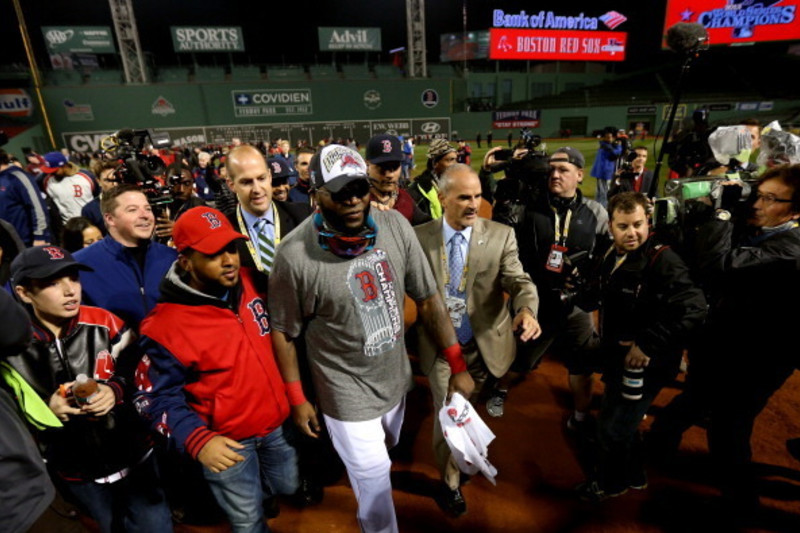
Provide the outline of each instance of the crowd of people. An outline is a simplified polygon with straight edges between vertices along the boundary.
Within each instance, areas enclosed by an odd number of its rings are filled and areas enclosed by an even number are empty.
[[[27,459],[19,471],[0,465],[7,487],[23,487],[31,497],[2,511],[22,531],[34,522],[56,489],[96,521],[101,531],[172,531],[172,518],[192,507],[174,486],[191,483],[205,487],[236,531],[268,531],[279,496],[306,507],[320,502],[325,479],[316,465],[345,468],[357,501],[359,527],[366,532],[397,532],[388,450],[399,441],[412,374],[408,352],[418,355],[437,413],[457,392],[492,417],[502,417],[512,389],[548,353],[565,363],[573,404],[565,425],[582,457],[587,479],[576,488],[576,497],[595,503],[647,487],[646,456],[655,451],[662,460],[675,453],[685,429],[709,417],[711,452],[724,498],[738,513],[758,507],[749,447],[755,417],[798,365],[785,350],[798,315],[771,299],[776,290],[789,301],[800,296],[800,164],[767,164],[747,196],[742,180],[719,178],[722,202],[699,199],[689,237],[677,243],[661,236],[651,219],[657,184],[646,168],[647,148],[637,146],[624,173],[614,166],[621,149],[608,130],[592,172],[598,178],[598,196],[591,200],[580,191],[587,160],[578,149],[566,145],[549,154],[523,141],[500,160],[500,146],[490,150],[476,173],[467,143],[434,139],[426,146],[426,169],[411,179],[408,142],[388,133],[370,138],[362,155],[354,143],[291,147],[288,141],[176,150],[161,154],[166,172],[156,177],[170,201],[157,203],[124,168],[131,163],[103,155],[80,163],[60,151],[29,158],[30,169],[0,149],[0,280],[2,284],[2,417],[15,417],[0,445]],[[431,442],[441,481],[436,503],[452,517],[468,512],[461,485],[466,480],[436,415]],[[659,391],[675,379],[688,351],[687,390],[660,414],[644,440],[638,428]],[[605,384],[600,410],[592,413],[593,382],[600,373]],[[753,310],[743,340],[740,316]]]

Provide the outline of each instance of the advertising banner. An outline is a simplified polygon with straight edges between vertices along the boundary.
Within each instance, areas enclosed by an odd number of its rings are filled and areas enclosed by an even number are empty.
[[[380,28],[324,27],[319,27],[318,31],[320,51],[381,51],[381,32]]]
[[[492,113],[493,129],[516,129],[525,127],[534,128],[539,127],[541,114],[540,110],[515,110],[511,111],[496,111]]]
[[[625,57],[627,38],[627,32],[568,30],[529,30],[492,28],[490,32],[490,60],[569,60],[582,61],[624,61]]]
[[[259,90],[237,90],[231,91],[235,117],[249,117],[283,115],[301,115],[312,114],[313,109],[310,89],[263,89]]]
[[[42,30],[48,51],[52,53],[116,53],[114,42],[114,36],[110,27],[102,26],[44,26]]]
[[[698,23],[704,26],[708,32],[710,45],[725,45],[765,41],[800,40],[800,22],[797,18],[800,4],[800,0],[763,0],[756,2],[749,0],[668,0],[665,21],[665,32],[677,22]],[[666,48],[666,42],[662,45]]]
[[[245,52],[244,40],[241,27],[211,27],[201,26],[185,27],[171,26],[170,28],[175,52]]]

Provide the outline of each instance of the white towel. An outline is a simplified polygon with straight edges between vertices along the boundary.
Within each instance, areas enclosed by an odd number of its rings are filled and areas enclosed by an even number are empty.
[[[454,393],[449,404],[443,405],[439,412],[439,418],[445,439],[461,471],[467,474],[472,475],[480,471],[492,484],[496,484],[495,477],[498,471],[488,460],[488,445],[494,440],[495,436],[466,399],[458,393]]]

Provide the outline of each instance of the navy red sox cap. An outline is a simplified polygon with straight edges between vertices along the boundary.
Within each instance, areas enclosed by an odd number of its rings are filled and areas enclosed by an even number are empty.
[[[267,159],[267,165],[271,173],[273,182],[277,181],[285,181],[289,179],[292,174],[292,170],[285,159],[276,157],[272,157]]]
[[[209,255],[218,253],[232,241],[238,239],[249,239],[248,237],[234,230],[233,226],[224,214],[217,210],[206,206],[198,206],[187,211],[178,218],[173,228],[173,243],[178,251],[182,252],[189,248],[204,254]]]
[[[73,268],[78,270],[91,271],[95,269],[76,261],[68,251],[57,246],[43,245],[24,249],[13,261],[10,268],[10,273],[14,284],[20,284],[29,279],[44,279],[49,278],[67,269]]]
[[[372,164],[379,164],[385,162],[402,162],[404,158],[401,142],[399,138],[393,135],[385,134],[380,134],[372,137],[368,142],[365,153],[365,159]]]

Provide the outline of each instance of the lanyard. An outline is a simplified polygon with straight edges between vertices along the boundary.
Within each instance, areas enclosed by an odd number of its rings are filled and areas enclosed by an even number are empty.
[[[280,241],[280,220],[277,209],[273,203],[271,207],[273,208],[274,230],[274,245],[276,249]],[[251,238],[244,242],[246,242],[247,247],[250,254],[253,258],[257,268],[260,271],[264,271],[261,261],[260,254],[257,253]],[[250,232],[245,223],[241,211],[241,206],[238,206],[237,211],[237,221],[239,225],[240,233],[250,236]]]
[[[441,256],[442,266],[445,276],[445,286],[450,287],[450,271],[445,250],[446,250],[447,243],[443,240],[443,244]],[[466,283],[468,270],[469,254],[469,244],[467,247],[467,256],[465,257],[463,270],[460,283],[458,287],[458,292],[464,292],[466,288]]]
[[[556,208],[552,208],[555,218],[555,227],[554,231],[555,239],[555,244],[559,244],[565,247],[569,231],[572,214],[572,210],[568,208],[562,231],[560,220],[560,216]]]

